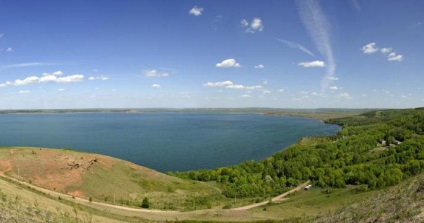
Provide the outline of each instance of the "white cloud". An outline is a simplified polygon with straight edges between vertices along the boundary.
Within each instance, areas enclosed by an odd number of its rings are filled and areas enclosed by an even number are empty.
[[[216,64],[216,67],[224,68],[235,67],[240,67],[240,64],[235,61],[237,60],[230,58],[232,59],[227,59],[221,62]]]
[[[200,8],[196,6],[194,6],[189,12],[189,14],[196,16],[200,16],[202,13],[204,9],[202,8]]]
[[[59,76],[63,75],[63,72],[59,70],[60,71],[56,71],[52,73],[44,73],[41,75],[45,76],[49,76],[51,75],[55,76]]]
[[[263,94],[268,94],[273,93],[269,90],[263,90]]]
[[[169,73],[163,72],[153,69],[154,70],[148,70],[144,71],[144,75],[147,77],[165,77],[169,76]]]
[[[392,52],[393,49],[391,48],[382,48],[380,49],[381,53],[383,53],[384,54]]]
[[[57,79],[53,82],[64,83],[68,83],[79,82],[83,80],[84,79],[84,75],[79,74],[75,74],[75,75],[66,76],[58,78],[55,78]],[[54,77],[56,77],[55,75]]]
[[[375,47],[376,43],[374,42],[370,42],[372,43],[369,43],[362,47],[362,52],[366,54],[371,54],[377,52],[379,49]]]
[[[253,19],[249,25],[249,22],[245,19],[241,20],[241,25],[244,27],[246,27],[246,29],[245,31],[249,33],[253,33],[263,31],[264,28],[262,20],[259,18],[253,18]]]
[[[28,90],[27,90],[22,90],[17,93],[22,94],[27,94],[32,92]]]
[[[337,77],[331,76],[326,78],[329,80],[334,81],[336,81],[340,79]]]
[[[231,81],[225,81],[221,82],[208,82],[202,86],[211,87],[224,87],[233,85],[233,82]]]
[[[153,83],[152,88],[160,88],[162,87],[158,84],[154,84]]]
[[[56,90],[58,91],[63,91],[67,90],[63,88],[59,88],[59,89]]]
[[[277,91],[281,93],[282,93],[286,90],[284,89],[278,89]]]
[[[384,55],[387,57],[388,61],[397,61],[399,62],[403,60],[403,55],[398,54],[391,48],[387,47],[379,49],[375,47],[376,43],[372,42],[362,47],[362,51],[365,53],[370,54],[379,51]]]
[[[389,61],[399,61],[399,62],[403,60],[403,55],[397,54],[395,52],[391,52],[387,57]]]
[[[5,87],[6,86],[21,86],[39,83],[53,82],[58,83],[70,83],[82,81],[84,79],[84,75],[78,74],[67,76],[62,77],[58,77],[52,74],[46,74],[48,75],[43,74],[41,77],[35,76],[25,77],[27,78],[21,79],[17,79],[14,81],[7,81],[1,84],[0,85],[1,86]]]
[[[6,52],[12,52],[13,51],[11,47],[10,47],[6,49]]]
[[[296,43],[281,39],[277,38],[274,38],[278,41],[284,44],[289,47],[297,49],[304,52],[305,53],[311,56],[314,56],[314,54],[309,50],[300,44]]]
[[[338,95],[342,98],[348,99],[352,99],[351,95],[349,93],[345,92],[341,93]]]
[[[308,67],[325,67],[326,65],[324,61],[323,61],[315,60],[317,61],[306,62],[302,62],[298,64],[299,66]]]
[[[330,89],[333,90],[340,90],[343,88],[336,86],[331,86]]]
[[[260,64],[259,65],[255,65],[254,68],[259,69],[263,69],[264,67],[264,65]]]
[[[263,87],[259,85],[251,86],[247,86],[238,84],[234,84],[232,81],[224,81],[220,82],[208,82],[202,85],[205,87],[214,87],[231,89],[240,90],[257,90],[262,88]]]
[[[99,80],[104,81],[109,80],[109,77],[104,76],[92,77],[94,76],[90,77],[89,76],[88,80]]]
[[[240,96],[243,98],[251,98],[251,95],[245,94]]]
[[[267,79],[266,81],[265,79],[262,83],[265,85],[269,84],[268,83]]]

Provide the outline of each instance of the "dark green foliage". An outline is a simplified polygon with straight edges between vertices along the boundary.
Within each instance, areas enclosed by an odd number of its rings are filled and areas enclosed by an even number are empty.
[[[328,123],[342,125],[343,129],[335,136],[313,138],[314,143],[298,143],[262,161],[257,162],[251,161],[245,161],[239,165],[219,168],[215,170],[203,170],[174,173],[178,177],[195,180],[206,181],[215,181],[222,184],[224,188],[223,194],[228,197],[263,197],[272,196],[286,191],[288,187],[292,187],[308,180],[312,181],[316,186],[325,187],[341,188],[347,185],[363,185],[358,187],[358,191],[380,188],[397,184],[407,177],[419,174],[424,171],[424,110],[385,110],[367,112],[358,116],[328,120]],[[386,145],[378,144],[380,140],[386,140]]]
[[[150,206],[149,201],[147,197],[145,197],[142,201],[141,208],[143,208],[148,209]]]

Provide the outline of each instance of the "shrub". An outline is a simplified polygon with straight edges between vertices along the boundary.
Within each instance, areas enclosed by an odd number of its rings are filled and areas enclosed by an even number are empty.
[[[150,206],[149,201],[147,197],[145,197],[142,202],[141,207],[142,208],[148,209]]]

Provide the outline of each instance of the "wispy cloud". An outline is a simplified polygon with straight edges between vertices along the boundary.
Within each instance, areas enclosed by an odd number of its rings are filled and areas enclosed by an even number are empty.
[[[92,76],[87,79],[89,80],[99,80],[104,81],[109,80],[109,77],[104,76],[100,76],[94,77],[96,76]]]
[[[351,2],[356,11],[361,12],[361,7],[358,1],[359,0],[351,0]]]
[[[239,84],[235,84],[231,81],[227,80],[228,81],[216,82],[208,82],[202,85],[205,87],[225,88],[229,89],[242,90],[257,90],[262,89],[262,86],[258,85],[252,86],[247,86]]]
[[[17,93],[22,94],[28,94],[32,92],[28,90],[27,90],[22,90]]]
[[[27,63],[25,63],[13,64],[0,66],[5,69],[12,68],[16,68],[29,67],[42,66],[46,66],[57,65],[52,63],[38,62],[31,62]]]
[[[263,69],[265,66],[261,64],[257,65],[255,65],[254,68],[257,69]]]
[[[162,87],[158,84],[154,84],[153,83],[152,88],[160,88]]]
[[[194,6],[189,12],[189,14],[196,16],[198,16],[202,15],[202,13],[204,9],[196,6]]]
[[[147,77],[165,77],[169,76],[169,73],[160,71],[154,69],[152,70],[148,70],[144,71],[144,75]]]
[[[326,65],[324,61],[323,61],[315,60],[317,61],[306,62],[302,62],[298,64],[299,66],[308,67],[325,67]]]
[[[282,39],[276,38],[274,38],[278,41],[284,44],[289,47],[297,49],[304,52],[305,53],[311,56],[314,56],[314,54],[309,50],[300,44],[298,43],[296,43]]]
[[[320,6],[317,1],[311,0],[298,0],[299,9],[299,13],[302,21],[308,31],[310,36],[313,40],[318,50],[326,59],[327,64],[325,76],[321,79],[321,91],[324,93],[333,80],[330,78],[335,76],[336,64],[335,59],[333,53],[331,40],[330,35],[330,26],[325,15],[322,11]]]

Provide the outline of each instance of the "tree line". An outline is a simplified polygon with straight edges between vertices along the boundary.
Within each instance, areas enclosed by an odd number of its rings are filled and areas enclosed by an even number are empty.
[[[315,186],[340,188],[349,185],[360,185],[363,190],[380,188],[397,184],[410,176],[421,173],[424,169],[424,110],[384,110],[368,112],[361,115],[346,118],[330,119],[328,123],[344,126],[335,136],[310,138],[306,140],[302,140],[282,151],[262,161],[246,161],[238,165],[223,167],[212,170],[197,170],[169,173],[181,178],[202,181],[214,181],[218,183],[224,188],[223,194],[228,197],[266,197],[279,194],[298,184],[307,180],[311,180]],[[384,140],[385,144],[380,143]]]

